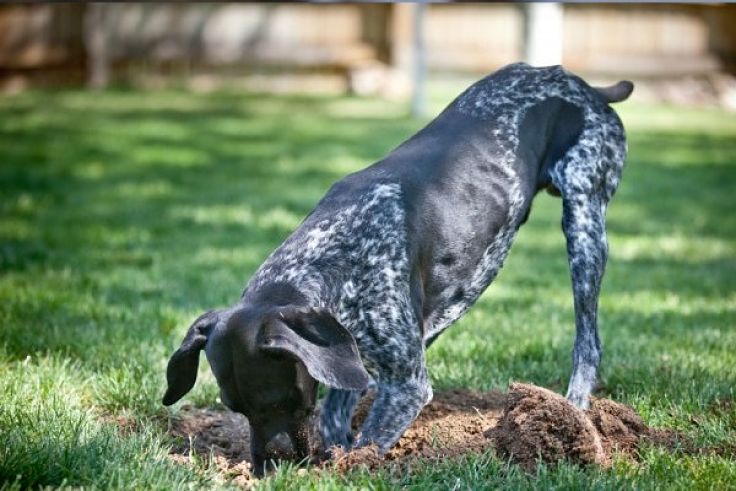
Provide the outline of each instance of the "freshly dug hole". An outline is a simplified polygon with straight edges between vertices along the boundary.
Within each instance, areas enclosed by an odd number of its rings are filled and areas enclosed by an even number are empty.
[[[339,472],[362,466],[373,469],[392,462],[402,464],[418,459],[444,459],[479,453],[493,446],[501,456],[509,457],[526,469],[535,469],[539,457],[548,464],[564,460],[584,464],[609,465],[612,451],[633,452],[642,439],[652,432],[631,408],[609,400],[593,398],[589,412],[578,410],[561,396],[542,388],[524,384],[511,384],[508,394],[493,391],[485,393],[457,390],[437,393],[433,401],[425,408],[399,441],[385,456],[381,457],[371,448],[351,452],[335,451],[333,460],[323,465]],[[172,451],[172,458],[180,462],[188,462],[190,451],[205,455],[214,454],[215,462],[222,472],[243,485],[251,481],[248,426],[245,417],[226,410],[188,409],[171,422],[169,433],[180,438]],[[354,422],[357,428],[370,406],[370,398],[366,398],[358,408]],[[319,442],[312,441],[312,448],[319,448]]]
[[[181,416],[170,421],[168,432],[171,436],[177,437],[169,455],[171,459],[180,464],[189,464],[193,453],[202,457],[212,456],[214,462],[220,473],[233,480],[235,484],[244,487],[250,487],[256,478],[251,474],[250,453],[250,437],[247,419],[243,415],[227,410],[220,410],[187,408],[183,410]]]

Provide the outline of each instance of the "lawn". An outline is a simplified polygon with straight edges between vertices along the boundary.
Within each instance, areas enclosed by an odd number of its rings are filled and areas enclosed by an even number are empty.
[[[82,91],[34,92],[0,100],[0,487],[77,486],[108,488],[191,488],[228,486],[206,458],[182,466],[167,458],[166,418],[180,409],[162,407],[165,363],[192,320],[204,310],[234,303],[252,272],[293,229],[335,180],[380,158],[424,123],[405,117],[405,105],[372,99],[317,97],[279,97],[227,92],[196,94],[181,91],[143,92],[115,90],[95,94]],[[610,258],[601,296],[600,326],[604,347],[602,395],[634,406],[649,424],[678,430],[701,447],[721,450],[701,452],[643,447],[638,464],[621,459],[608,471],[563,465],[527,474],[490,453],[440,464],[420,465],[405,473],[300,474],[287,468],[261,483],[264,488],[308,487],[496,489],[605,489],[640,488],[720,489],[736,487],[736,155],[736,116],[714,110],[679,109],[624,103],[618,107],[629,132],[630,156],[621,186],[609,210]],[[429,349],[429,368],[435,391],[449,388],[502,389],[512,380],[524,380],[562,392],[570,372],[574,330],[571,292],[558,199],[540,195],[510,254],[506,267],[473,309]],[[217,407],[217,388],[204,362],[195,390],[185,398],[190,405]],[[435,95],[435,110],[448,98]]]

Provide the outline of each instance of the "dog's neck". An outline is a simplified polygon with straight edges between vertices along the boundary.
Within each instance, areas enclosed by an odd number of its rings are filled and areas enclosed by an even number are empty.
[[[301,306],[308,306],[308,300],[306,295],[300,291],[294,286],[288,283],[282,282],[271,282],[260,285],[257,289],[246,289],[242,294],[241,302],[264,306],[264,305],[276,307],[288,305]]]

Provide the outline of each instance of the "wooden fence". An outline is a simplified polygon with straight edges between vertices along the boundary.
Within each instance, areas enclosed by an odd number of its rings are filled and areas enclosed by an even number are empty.
[[[404,4],[268,4],[106,4],[101,17],[90,17],[90,4],[21,4],[0,6],[0,83],[21,79],[77,83],[84,79],[89,57],[89,30],[103,34],[114,78],[131,68],[158,73],[174,67],[259,69],[343,71],[376,63],[391,67],[406,65],[412,6]],[[721,6],[588,4],[574,4],[564,6],[562,63],[583,74],[643,77],[668,77],[726,71],[733,73],[736,66],[736,5]],[[524,21],[523,6],[512,4],[432,4],[427,11],[424,31],[429,69],[448,71],[485,72],[523,57]]]

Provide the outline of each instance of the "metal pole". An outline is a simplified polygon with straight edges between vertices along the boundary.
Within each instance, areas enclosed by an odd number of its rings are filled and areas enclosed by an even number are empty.
[[[561,64],[563,52],[563,5],[559,3],[547,2],[549,3],[530,3],[524,4],[524,36],[524,56],[527,63],[534,66],[545,66]]]
[[[413,53],[413,90],[411,102],[411,113],[413,117],[421,117],[425,116],[427,112],[426,103],[426,88],[425,84],[426,72],[426,55],[424,35],[424,19],[426,8],[425,2],[421,1],[415,4],[413,10],[414,16],[413,42],[414,46]]]
[[[86,12],[84,20],[85,40],[87,64],[87,85],[92,88],[103,88],[108,85],[110,78],[110,56],[108,42],[108,33],[106,27],[108,5],[101,3],[91,3],[86,6]]]

